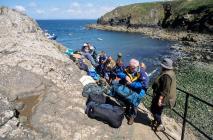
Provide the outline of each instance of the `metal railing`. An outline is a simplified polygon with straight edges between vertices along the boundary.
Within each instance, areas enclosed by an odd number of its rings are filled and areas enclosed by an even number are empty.
[[[174,109],[172,109],[173,112],[183,119],[182,125],[182,129],[181,140],[184,140],[185,130],[186,123],[190,124],[192,127],[208,139],[211,140],[213,140],[213,138],[201,130],[194,124],[187,119],[188,108],[189,98],[190,97],[203,103],[204,104],[213,108],[213,104],[207,102],[199,98],[194,95],[179,88],[177,88],[177,90],[186,95],[185,100],[184,112],[183,116],[177,111]],[[152,97],[152,95],[148,94],[146,95],[148,95]]]

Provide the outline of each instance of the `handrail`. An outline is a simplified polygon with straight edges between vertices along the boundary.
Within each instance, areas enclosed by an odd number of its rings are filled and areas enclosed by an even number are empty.
[[[191,122],[187,119],[188,105],[189,100],[188,102],[189,97],[192,97],[197,100],[211,107],[213,107],[213,104],[207,102],[188,92],[185,91],[177,87],[176,89],[186,94],[185,103],[184,112],[184,116],[182,116],[179,112],[174,109],[172,109],[173,112],[177,114],[177,115],[183,119],[182,129],[181,140],[185,139],[184,138],[185,131],[185,127],[186,123],[188,123],[195,129],[203,135],[210,140],[213,140],[213,138],[212,138],[206,134],[206,133],[201,130]],[[148,96],[153,97],[153,96],[147,93],[146,93]]]
[[[184,93],[189,94],[189,95],[197,100],[198,100],[204,103],[205,104],[209,105],[207,106],[213,107],[213,104],[211,104],[207,102],[202,99],[201,99],[194,95],[183,90],[177,87],[177,91],[178,90]]]

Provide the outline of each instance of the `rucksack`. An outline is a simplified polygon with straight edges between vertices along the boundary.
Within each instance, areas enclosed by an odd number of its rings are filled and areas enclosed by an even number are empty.
[[[86,106],[89,102],[93,102],[97,103],[102,104],[106,103],[106,96],[105,96],[102,94],[89,94],[88,99],[87,97]]]
[[[121,126],[124,116],[124,109],[121,107],[117,106],[113,106],[109,104],[102,104],[96,103],[92,101],[88,103],[87,106],[85,113],[89,116],[87,117],[93,118],[97,120],[101,121],[108,124],[112,127],[115,128],[119,128]]]
[[[119,99],[125,102],[127,102],[135,106],[136,108],[139,105],[142,99],[145,95],[145,91],[142,89],[140,93],[135,92],[133,91],[129,88],[124,85],[120,84],[115,84],[112,86],[111,93],[108,95],[112,96],[116,96]]]
[[[103,89],[96,84],[94,83],[95,84],[91,83],[93,84],[88,84],[85,86],[84,86],[82,94],[83,97],[87,97],[91,94],[103,94]]]

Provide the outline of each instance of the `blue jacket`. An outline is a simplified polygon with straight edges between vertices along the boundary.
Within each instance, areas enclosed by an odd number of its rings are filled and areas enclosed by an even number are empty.
[[[135,78],[137,80],[135,80],[129,85],[128,86],[129,88],[138,93],[140,93],[143,88],[144,88],[143,81],[143,75],[142,77],[141,72],[140,70],[136,72],[131,74],[133,79]],[[121,84],[126,85],[127,81],[126,80],[126,76],[129,76],[128,70],[128,66],[123,72],[120,72],[117,74],[118,78],[122,79],[118,82]]]
[[[149,79],[148,75],[145,71],[145,70],[141,68],[140,72],[143,80],[142,81],[143,89],[146,91],[148,89],[149,83]]]

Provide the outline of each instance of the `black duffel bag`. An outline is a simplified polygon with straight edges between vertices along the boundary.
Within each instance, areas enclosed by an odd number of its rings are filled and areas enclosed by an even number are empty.
[[[98,94],[94,93],[96,94],[89,94],[88,99],[87,97],[86,105],[90,102],[92,102],[93,100],[93,102],[101,104],[105,104],[106,102],[106,96],[102,94]]]
[[[109,104],[99,104],[92,101],[87,104],[87,106],[86,111],[85,111],[88,116],[88,117],[93,118],[97,120],[101,121],[108,124],[112,127],[115,128],[119,128],[121,126],[124,116],[124,109],[121,107],[117,106],[113,106]]]

